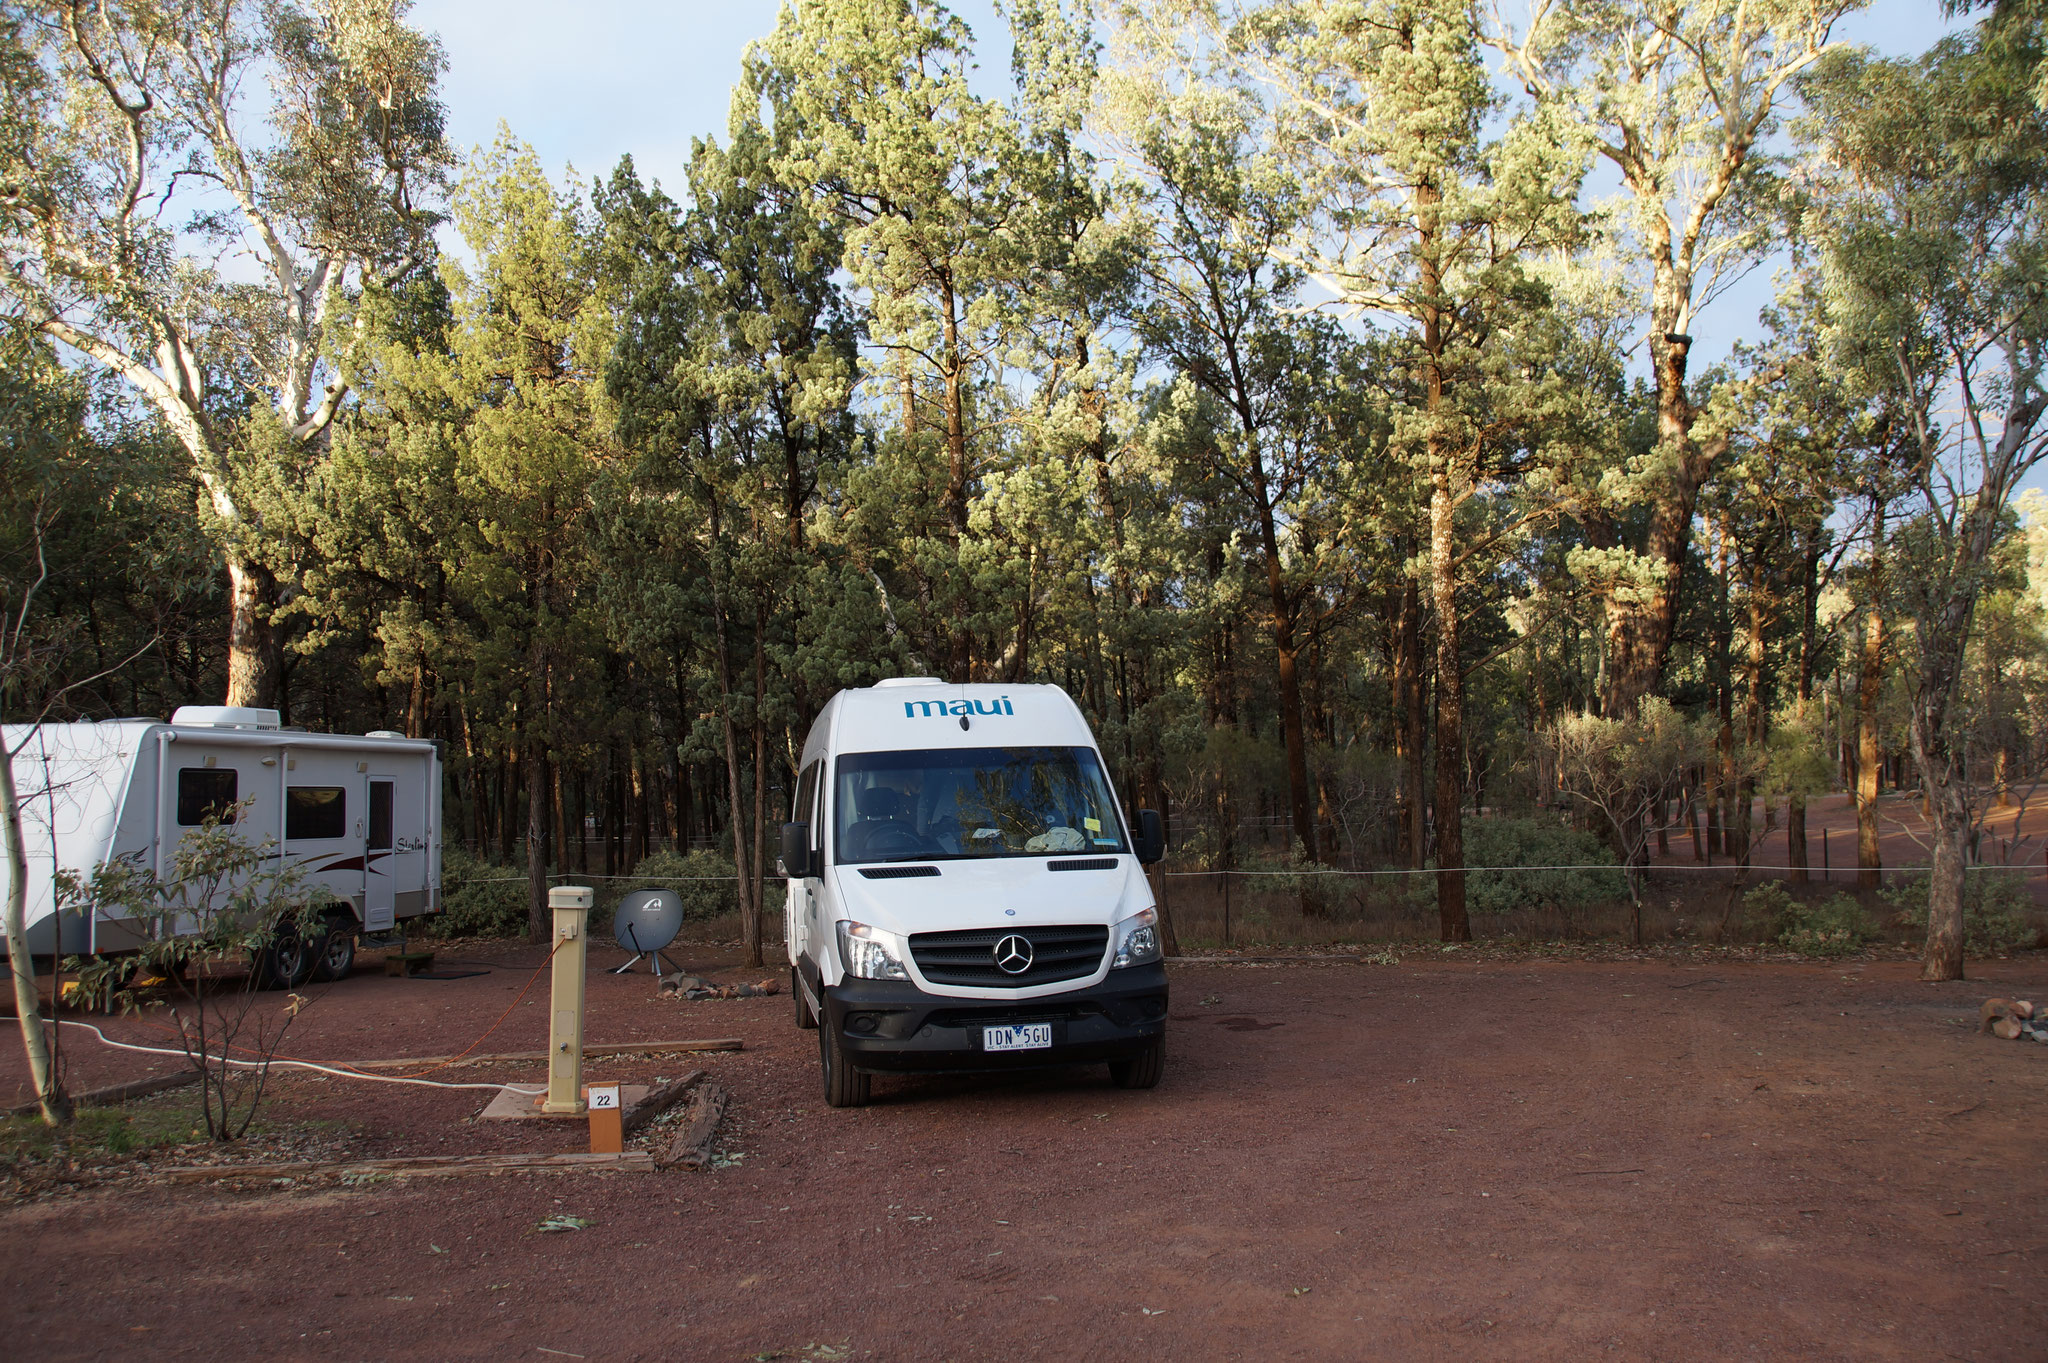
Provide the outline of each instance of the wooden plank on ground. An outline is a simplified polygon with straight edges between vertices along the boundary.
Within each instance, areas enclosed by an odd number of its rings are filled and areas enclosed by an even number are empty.
[[[322,1062],[338,1067],[365,1070],[396,1069],[435,1065],[454,1065],[465,1066],[484,1063],[541,1061],[549,1059],[549,1052],[536,1050],[523,1052],[479,1054],[459,1057],[436,1056],[360,1061],[340,1061]],[[743,1040],[738,1038],[700,1040],[672,1040],[595,1044],[586,1044],[583,1050],[584,1057],[744,1050]]]
[[[642,1128],[682,1098],[705,1076],[706,1071],[696,1070],[650,1093],[624,1113],[621,1119],[622,1135],[630,1135]]]
[[[693,1092],[685,1118],[667,1152],[657,1163],[658,1169],[681,1167],[694,1170],[702,1169],[709,1162],[711,1146],[727,1102],[727,1092],[715,1082],[705,1082]]]
[[[72,1096],[73,1107],[84,1108],[111,1106],[137,1098],[198,1083],[198,1071],[187,1069],[173,1073],[114,1085]],[[40,1111],[39,1101],[16,1105],[7,1111],[10,1116],[30,1115]]]
[[[261,1179],[347,1176],[352,1175],[421,1176],[592,1170],[601,1171],[652,1172],[657,1166],[651,1153],[643,1150],[618,1153],[516,1154],[407,1157],[342,1161],[314,1161],[262,1164],[230,1164],[179,1167],[157,1171],[162,1178],[174,1183],[199,1182],[241,1178]]]

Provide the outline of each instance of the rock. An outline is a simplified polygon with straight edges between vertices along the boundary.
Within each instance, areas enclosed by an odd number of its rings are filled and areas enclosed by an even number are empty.
[[[2033,1002],[2022,1000],[2015,1000],[2011,1004],[2012,1015],[2022,1019],[2030,1019],[2034,1017],[2036,1012]]]
[[[2012,1017],[2012,1005],[2007,999],[1993,998],[1985,1001],[1980,1008],[1980,1031],[1994,1031],[1996,1022]]]
[[[2019,1039],[2022,1024],[2018,1020],[2008,1017],[2001,1017],[1991,1023],[1989,1029],[1994,1036],[2007,1040]]]

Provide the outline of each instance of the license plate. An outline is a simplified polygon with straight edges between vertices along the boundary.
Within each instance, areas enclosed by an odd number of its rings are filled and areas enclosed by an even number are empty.
[[[984,1026],[984,1050],[990,1052],[1049,1048],[1052,1044],[1052,1027],[1050,1022],[1010,1026]]]

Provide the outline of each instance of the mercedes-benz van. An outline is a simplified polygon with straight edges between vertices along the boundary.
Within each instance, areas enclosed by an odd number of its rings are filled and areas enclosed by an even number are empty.
[[[865,1104],[874,1074],[985,1070],[1106,1062],[1117,1086],[1150,1089],[1162,1078],[1168,993],[1154,901],[1142,867],[1164,854],[1160,817],[1139,810],[1135,834],[1124,819],[1093,735],[1072,698],[1055,685],[956,685],[929,678],[895,678],[833,696],[815,722],[803,749],[791,821],[782,829],[781,860],[788,882],[785,921],[797,1025],[818,1030],[824,1097],[834,1107]]]

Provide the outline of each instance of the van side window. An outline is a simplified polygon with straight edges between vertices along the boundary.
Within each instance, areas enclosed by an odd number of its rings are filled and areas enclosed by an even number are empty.
[[[286,840],[331,839],[345,837],[346,799],[345,789],[338,787],[289,787],[287,793]]]
[[[814,762],[800,774],[791,818],[791,822],[808,822],[811,826],[812,846],[818,846],[820,831],[816,817],[816,792],[820,764]]]
[[[238,774],[233,768],[180,768],[178,775],[177,805],[176,814],[178,825],[187,827],[203,825],[211,820],[233,821],[233,808],[238,797]]]

